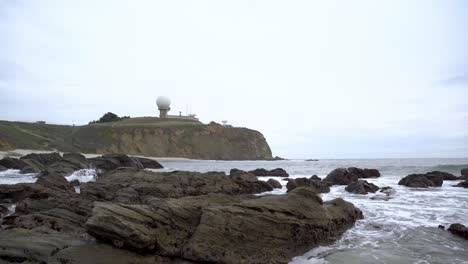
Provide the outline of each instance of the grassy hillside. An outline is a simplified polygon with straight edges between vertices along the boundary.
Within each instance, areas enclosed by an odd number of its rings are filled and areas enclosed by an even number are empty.
[[[73,151],[87,153],[126,153],[135,155],[179,157],[202,159],[271,159],[271,151],[262,134],[256,131],[244,128],[226,128],[219,125],[205,125],[197,121],[174,119],[167,119],[163,120],[153,117],[128,118],[121,121],[80,126],[67,126],[18,122],[0,121],[0,150],[7,150],[20,148],[27,149]]]

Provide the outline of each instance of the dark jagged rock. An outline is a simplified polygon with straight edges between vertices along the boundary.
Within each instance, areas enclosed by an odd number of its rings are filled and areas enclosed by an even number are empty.
[[[253,196],[238,196],[215,194],[175,199],[151,199],[147,205],[130,205],[107,203],[95,203],[92,215],[86,223],[87,231],[100,240],[112,244],[117,247],[170,257],[181,258],[199,263],[286,263],[294,256],[300,255],[321,243],[333,240],[362,217],[362,213],[351,204],[340,199],[323,203],[314,191],[308,188],[299,188],[285,195],[257,197]],[[272,229],[276,230],[274,236],[270,235]]]
[[[44,199],[50,196],[50,192],[45,188],[41,186],[36,184],[26,183],[21,183],[19,184],[10,185],[4,184],[0,185],[0,203],[15,203],[23,200],[29,197],[33,197],[37,199]]]
[[[78,164],[65,160],[61,160],[53,163],[49,165],[45,168],[46,173],[64,176],[68,176],[72,174],[74,172],[83,168]]]
[[[355,174],[351,173],[345,168],[337,168],[330,172],[323,180],[331,183],[334,185],[347,185],[358,180],[358,176]]]
[[[63,159],[71,163],[72,163],[81,168],[87,168],[88,166],[88,161],[85,156],[79,153],[64,153],[63,155]]]
[[[395,191],[392,187],[388,186],[384,186],[386,187],[382,187],[379,192],[381,192],[387,195],[387,196],[391,195],[395,193]]]
[[[273,170],[268,170],[261,168],[248,172],[253,174],[256,176],[268,176],[285,177],[289,177],[289,175],[284,169],[280,168],[272,169]]]
[[[23,161],[25,164],[25,165],[20,171],[20,173],[24,174],[29,173],[39,173],[44,169],[44,165],[42,164],[38,161],[34,159],[22,159],[22,163]]]
[[[379,190],[379,187],[375,185],[364,180],[359,180],[356,182],[354,182],[348,185],[345,189],[347,191],[351,193],[360,194],[368,194],[369,192],[374,193]]]
[[[7,170],[9,168],[3,167],[5,166],[0,165],[0,172],[3,171]]]
[[[248,173],[248,172],[235,168],[234,168],[230,170],[230,174],[231,176],[237,174],[244,174]]]
[[[36,182],[37,185],[40,185],[50,189],[72,193],[74,193],[75,192],[73,187],[62,175],[49,172],[50,171],[44,171],[40,173]]]
[[[147,169],[157,169],[164,168],[160,163],[155,160],[147,158],[135,157],[133,158],[140,162],[143,167]]]
[[[374,178],[379,177],[381,176],[380,172],[376,169],[370,169],[364,168],[364,169],[353,167],[349,167],[348,170],[349,172],[358,176],[358,178]]]
[[[316,175],[314,175],[310,177],[310,180],[314,180],[321,181],[322,179]]]
[[[54,153],[34,153],[28,154],[20,158],[22,160],[27,159],[31,159],[36,160],[41,164],[46,166],[58,161],[62,161],[63,159],[61,155],[57,152],[52,152]]]
[[[423,188],[434,187],[438,187],[442,186],[443,180],[442,176],[440,175],[424,174],[412,174],[403,178],[399,181],[398,185],[403,185],[408,187]]]
[[[92,158],[88,159],[90,166],[95,168],[101,171],[101,173],[113,170],[120,168],[127,168],[142,169],[144,168],[137,158],[131,157],[127,155],[123,154],[107,154],[100,157]]]
[[[465,168],[461,170],[461,175],[460,179],[463,180],[468,180],[468,168]]]
[[[275,189],[282,188],[282,186],[280,182],[274,179],[270,179],[266,182],[269,184]]]
[[[7,206],[0,204],[0,222],[4,215],[5,216],[8,212],[9,214],[9,210]]]
[[[453,186],[455,187],[459,187],[468,188],[468,179],[466,180],[461,182],[456,185]]]
[[[24,168],[27,164],[21,160],[16,158],[4,157],[6,158],[1,159],[0,161],[0,165],[8,169],[13,169],[20,170]]]
[[[177,197],[203,195],[211,193],[238,194],[248,194],[259,193],[272,190],[272,188],[268,183],[259,180],[253,175],[248,173],[231,175],[228,178],[224,172],[212,172],[202,173],[181,171],[169,172],[158,172],[131,170],[124,170],[113,171],[100,177],[95,182],[81,183],[81,194],[88,195],[94,197],[99,200],[112,201],[116,197],[116,193],[121,189],[126,188],[131,188],[137,192],[142,201],[147,197]]]
[[[309,187],[311,188],[318,193],[326,193],[330,192],[330,188],[331,184],[329,182],[325,182],[317,180],[312,176],[310,179],[304,178],[290,179],[287,184],[287,192],[289,192],[299,187]]]
[[[456,176],[452,174],[445,172],[437,171],[427,172],[428,175],[441,176],[443,180],[459,180],[459,177]]]
[[[461,224],[457,223],[455,224],[451,224],[449,228],[448,227],[448,231],[455,235],[456,235],[468,240],[468,228]]]

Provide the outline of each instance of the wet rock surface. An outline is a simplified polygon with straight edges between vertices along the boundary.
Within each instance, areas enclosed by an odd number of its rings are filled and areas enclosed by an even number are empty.
[[[304,178],[290,179],[287,184],[287,191],[289,192],[299,187],[308,187],[312,188],[315,192],[320,193],[326,193],[330,192],[330,188],[331,184],[328,182],[317,180],[316,179],[315,175],[309,178],[310,179]]]
[[[338,236],[362,217],[362,213],[350,203],[338,198],[324,203],[317,194],[317,189],[324,183],[315,179],[305,179],[314,182],[310,187],[297,187],[284,195],[257,196],[253,194],[271,191],[278,182],[263,182],[251,173],[239,171],[227,175],[223,172],[210,172],[202,173],[182,171],[168,172],[153,172],[141,169],[150,161],[142,161],[126,156],[111,155],[97,158],[107,167],[95,182],[80,183],[81,192],[76,194],[72,184],[65,179],[62,170],[45,169],[40,172],[36,183],[5,185],[0,185],[0,204],[16,204],[15,212],[1,219],[0,238],[0,263],[97,263],[104,260],[109,263],[286,263],[293,257],[304,253],[315,246],[336,240]],[[46,162],[46,168],[77,166],[86,166],[93,161],[74,155],[65,155],[59,161],[56,155],[44,157],[30,156],[31,160]]]
[[[348,185],[353,182],[356,182],[360,178],[375,178],[381,176],[380,172],[376,169],[370,169],[364,168],[364,169],[353,167],[348,168],[338,168],[330,172],[323,180],[331,183],[334,185]]]
[[[442,186],[443,181],[443,177],[441,175],[437,174],[431,174],[427,173],[429,174],[411,174],[401,179],[398,183],[399,185],[403,185],[409,187],[419,188],[438,187]]]
[[[436,171],[431,171],[433,172],[429,172],[426,174],[430,175],[442,177],[443,180],[458,180],[461,178],[459,177],[454,175],[446,172]]]
[[[344,189],[347,191],[351,193],[359,194],[363,194],[364,195],[369,193],[374,193],[380,189],[379,187],[375,185],[364,180],[361,180],[357,181],[350,184]]]
[[[459,187],[468,188],[468,179],[466,180],[461,182],[456,185],[453,186],[455,187]]]
[[[465,226],[461,224],[457,223],[455,224],[451,224],[449,228],[447,230],[453,234],[463,238],[467,240],[468,240],[468,227]]]
[[[273,169],[271,170],[267,170],[262,168],[258,168],[260,169],[256,169],[248,172],[256,176],[268,176],[285,177],[289,177],[289,175],[284,169],[280,168]]]
[[[272,185],[272,188],[277,189],[282,188],[282,184],[278,181],[274,179],[270,179],[267,181],[268,185],[269,183],[271,187]]]

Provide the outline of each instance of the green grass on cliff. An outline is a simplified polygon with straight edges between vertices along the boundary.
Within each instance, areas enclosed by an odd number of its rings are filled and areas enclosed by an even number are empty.
[[[25,149],[36,149],[40,150],[61,149],[65,149],[71,151],[75,150],[73,145],[80,144],[85,141],[98,144],[97,140],[102,139],[107,130],[106,128],[116,128],[120,127],[133,128],[170,127],[198,126],[203,125],[201,122],[189,120],[168,119],[162,120],[155,117],[139,117],[135,118],[131,118],[116,122],[102,123],[80,126],[75,126],[48,124],[42,124],[22,122],[6,121],[0,120],[0,150],[7,150],[16,148]],[[79,135],[80,142],[76,142]]]

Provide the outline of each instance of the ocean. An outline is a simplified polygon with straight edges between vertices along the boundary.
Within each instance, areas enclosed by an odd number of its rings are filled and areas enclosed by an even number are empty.
[[[290,174],[290,178],[310,177],[315,174],[322,178],[335,168],[342,167],[376,168],[383,176],[375,179],[365,179],[380,187],[391,186],[395,192],[388,201],[383,194],[356,195],[344,191],[345,186],[333,186],[330,193],[321,194],[323,201],[339,197],[351,202],[363,211],[364,219],[357,222],[355,226],[347,231],[335,242],[329,245],[316,247],[303,255],[292,259],[290,264],[337,263],[445,263],[468,263],[468,241],[453,235],[443,229],[439,229],[438,224],[447,227],[454,222],[468,225],[468,189],[451,186],[461,181],[444,181],[442,187],[423,189],[408,188],[397,184],[402,177],[414,173],[423,173],[436,170],[460,175],[460,169],[468,167],[468,159],[355,159],[307,161],[301,160],[266,161],[214,161],[158,159],[165,168],[157,171],[185,170],[202,172],[213,171],[224,171],[228,174],[230,169],[235,168],[243,170],[283,168]],[[34,174],[20,175],[17,170],[0,171],[0,184],[10,184],[35,181]],[[91,170],[78,172],[68,177],[69,180],[76,179],[83,181],[93,180],[95,173]],[[283,183],[283,188],[260,195],[270,194],[279,195],[286,192],[286,181],[276,177],[260,177],[261,180],[276,179]]]

